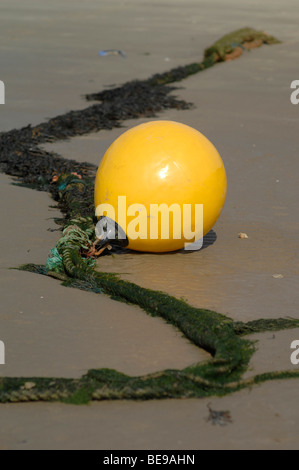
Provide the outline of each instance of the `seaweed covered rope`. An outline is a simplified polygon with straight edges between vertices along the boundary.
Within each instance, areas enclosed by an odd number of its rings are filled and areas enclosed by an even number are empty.
[[[62,281],[64,286],[77,288],[108,295],[117,300],[138,305],[151,315],[160,317],[180,329],[184,335],[196,345],[208,351],[212,357],[209,361],[196,364],[181,370],[167,370],[139,377],[131,377],[116,371],[107,369],[91,370],[80,379],[26,378],[0,378],[0,401],[4,402],[46,400],[60,400],[73,403],[85,403],[91,400],[116,399],[143,399],[160,398],[201,397],[226,394],[257,383],[280,378],[299,378],[299,371],[271,372],[242,380],[243,373],[247,370],[250,359],[256,349],[254,343],[244,338],[248,333],[299,327],[299,320],[285,318],[252,321],[248,323],[236,322],[226,316],[213,311],[193,307],[181,300],[164,293],[143,288],[130,282],[122,280],[115,274],[98,272],[86,256],[95,239],[94,221],[91,216],[78,216],[78,200],[74,201],[73,194],[80,194],[82,199],[86,196],[83,190],[78,193],[78,186],[84,184],[71,175],[61,175],[57,180],[58,189],[65,180],[69,183],[58,191],[60,207],[64,207],[67,218],[62,235],[45,266],[35,265],[24,265],[21,269],[58,278]],[[92,194],[89,203],[93,205]],[[89,187],[88,180],[85,187]]]
[[[66,159],[40,148],[40,144],[91,132],[120,126],[121,120],[143,116],[152,116],[166,108],[187,109],[189,104],[167,95],[174,89],[166,85],[183,79],[215,64],[239,56],[245,49],[280,42],[266,34],[247,27],[225,36],[205,51],[203,62],[176,68],[143,81],[134,81],[117,88],[94,95],[88,95],[87,99],[100,99],[102,103],[56,117],[33,128],[29,125],[25,128],[0,134],[0,168],[4,173],[18,177],[18,184],[26,185],[36,189],[49,191],[63,213],[63,218],[56,221],[64,227],[62,236],[53,249],[45,266],[27,265],[19,268],[25,270],[55,277],[63,281],[63,285],[106,294],[117,300],[138,305],[151,315],[161,317],[181,330],[193,343],[211,353],[212,357],[209,361],[190,366],[182,370],[167,370],[139,377],[131,377],[116,371],[107,369],[91,370],[79,379],[47,378],[0,378],[0,402],[11,402],[44,400],[48,401],[59,400],[75,403],[86,403],[91,400],[114,399],[142,399],[174,397],[202,397],[216,394],[221,395],[258,383],[279,378],[299,377],[299,371],[270,372],[242,381],[242,374],[247,370],[250,359],[255,349],[254,343],[244,338],[248,333],[299,327],[299,321],[285,318],[269,320],[261,319],[247,323],[235,322],[228,317],[215,312],[193,307],[182,301],[164,293],[146,289],[121,279],[116,275],[96,271],[93,260],[87,256],[95,241],[93,195],[95,166]]]

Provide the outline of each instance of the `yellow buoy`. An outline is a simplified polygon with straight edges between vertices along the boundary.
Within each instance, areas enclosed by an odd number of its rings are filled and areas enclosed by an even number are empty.
[[[223,162],[215,147],[203,134],[187,125],[171,121],[154,121],[139,125],[125,132],[113,142],[106,152],[98,168],[95,185],[95,197],[96,215],[100,217],[105,216],[115,221],[120,228],[120,232],[126,235],[129,248],[139,251],[166,252],[183,248],[186,243],[192,243],[210,231],[218,218],[225,202],[227,182]]]

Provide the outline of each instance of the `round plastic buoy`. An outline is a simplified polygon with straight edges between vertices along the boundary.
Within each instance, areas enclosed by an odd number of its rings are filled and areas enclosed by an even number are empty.
[[[135,127],[125,132],[113,142],[106,152],[98,168],[95,185],[95,197],[96,215],[101,218],[106,217],[118,224],[120,233],[125,234],[128,248],[139,251],[160,252],[174,251],[183,248],[185,244],[194,242],[210,231],[218,218],[225,202],[227,183],[225,170],[221,157],[212,143],[200,132],[186,125],[171,121],[152,121]]]

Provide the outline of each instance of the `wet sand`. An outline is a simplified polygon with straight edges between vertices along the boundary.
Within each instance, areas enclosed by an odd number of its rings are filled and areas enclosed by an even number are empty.
[[[58,404],[19,404],[2,406],[1,416],[5,425],[5,433],[1,433],[1,448],[28,449],[103,449],[107,450],[122,449],[146,449],[150,450],[179,449],[189,450],[240,449],[279,449],[298,450],[299,414],[298,407],[290,405],[297,403],[298,389],[295,381],[291,383],[285,382],[267,383],[251,391],[245,390],[223,398],[154,401],[148,402],[131,402],[125,401],[94,403],[88,406],[78,406]],[[207,421],[209,415],[208,404],[216,411],[230,411],[232,423],[225,426],[215,425]]]
[[[281,45],[264,47],[247,54],[236,61],[220,65],[183,81],[175,93],[181,98],[194,103],[196,107],[187,111],[168,110],[157,117],[180,121],[199,129],[214,143],[223,158],[228,176],[228,197],[223,213],[214,228],[217,238],[214,243],[199,252],[158,255],[132,253],[99,259],[99,270],[124,273],[123,277],[146,287],[162,290],[186,299],[193,305],[217,310],[239,320],[288,316],[298,317],[298,221],[297,190],[298,108],[290,103],[290,82],[298,77],[298,9],[293,2],[265,1],[262,6],[257,2],[237,8],[235,2],[201,2],[201,7],[194,1],[169,3],[121,2],[72,2],[73,8],[31,0],[23,8],[18,1],[5,2],[2,52],[7,93],[6,105],[0,108],[1,130],[7,130],[86,106],[80,95],[135,78],[145,78],[156,72],[200,59],[204,48],[223,34],[246,25],[265,30],[284,41]],[[44,263],[49,250],[58,238],[60,232],[48,232],[56,226],[50,218],[58,215],[48,195],[10,186],[8,176],[0,175],[3,222],[1,233],[1,338],[6,344],[7,364],[0,367],[0,375],[29,375],[77,377],[91,367],[110,367],[134,375],[166,368],[179,368],[206,358],[208,354],[197,349],[163,321],[146,316],[140,309],[115,302],[106,297],[62,287],[54,280],[6,268],[28,262]],[[135,449],[246,448],[299,448],[297,408],[298,380],[272,382],[221,399],[102,403],[78,407],[56,404],[31,404],[1,405],[0,448],[70,448]],[[246,376],[271,370],[297,368],[290,363],[290,342],[299,337],[299,329],[252,336],[260,341]],[[67,158],[98,163],[111,142],[127,128],[147,120],[125,121],[125,128],[101,132],[46,146]],[[233,423],[224,428],[206,422],[208,401],[217,409],[232,411]],[[97,50],[110,48],[125,49],[127,60],[116,56],[98,58]],[[250,238],[242,240],[236,236],[245,231]],[[283,274],[283,279],[275,279],[272,274]],[[74,426],[80,420],[82,427]]]

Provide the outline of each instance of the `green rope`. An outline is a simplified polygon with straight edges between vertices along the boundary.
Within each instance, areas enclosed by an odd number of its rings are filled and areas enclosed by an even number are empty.
[[[72,246],[77,247],[85,252],[91,248],[93,244],[89,237],[92,231],[91,229],[85,232],[76,224],[74,224],[80,220],[72,221],[74,223],[72,225],[68,225],[63,231],[63,235],[62,236],[54,248],[50,250],[50,253],[46,263],[46,271],[48,275],[49,271],[53,276],[53,273],[60,274],[60,275],[65,273],[65,264],[64,260],[63,255],[65,251],[64,249]],[[91,267],[95,266],[95,260],[90,258],[82,258],[82,262]]]

